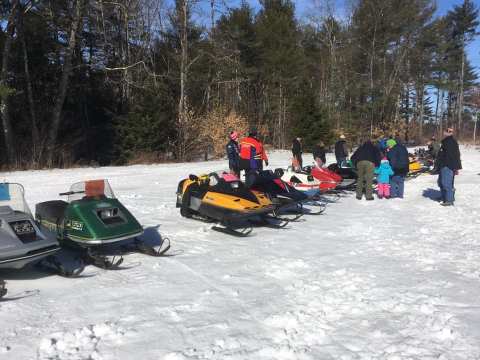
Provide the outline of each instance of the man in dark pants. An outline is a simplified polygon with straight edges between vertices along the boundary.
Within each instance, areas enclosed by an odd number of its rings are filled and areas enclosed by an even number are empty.
[[[347,159],[348,157],[348,150],[347,145],[345,139],[345,135],[341,134],[343,135],[340,135],[340,139],[335,143],[335,153],[337,164],[340,168]]]
[[[403,198],[404,194],[404,184],[405,178],[409,171],[409,162],[408,151],[405,146],[393,139],[389,139],[387,142],[387,157],[394,172],[394,174],[391,178],[390,184],[391,186],[391,198]]]
[[[374,200],[372,187],[375,167],[379,166],[381,159],[381,154],[378,148],[373,144],[368,137],[361,146],[354,153],[351,158],[352,162],[358,173],[356,192],[356,198],[361,201],[364,189],[365,191],[366,200]]]
[[[229,136],[230,140],[227,144],[226,147],[227,156],[229,161],[229,165],[230,173],[239,176],[239,171],[240,167],[239,160],[239,153],[240,151],[238,141],[238,134],[236,131],[232,131]]]
[[[297,162],[300,169],[300,171],[303,167],[302,150],[301,139],[302,138],[298,137],[294,139],[292,145],[292,152],[294,159],[296,159]]]
[[[441,193],[441,205],[446,206],[450,206],[454,204],[454,177],[458,174],[458,170],[462,169],[459,147],[457,142],[453,136],[453,128],[448,128],[444,134],[444,138],[441,143],[441,147],[437,159],[439,172],[438,183]]]

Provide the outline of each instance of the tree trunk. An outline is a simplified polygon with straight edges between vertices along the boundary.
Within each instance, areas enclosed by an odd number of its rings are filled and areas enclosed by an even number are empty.
[[[459,91],[457,104],[458,128],[458,135],[456,136],[460,137],[462,132],[462,127],[463,105],[463,101],[464,83],[465,61],[465,44],[463,39],[462,44],[462,50],[461,48],[462,54],[461,65]]]
[[[40,143],[40,137],[36,115],[33,91],[30,73],[28,55],[26,43],[26,37],[24,29],[23,15],[19,23],[21,27],[21,33],[19,37],[21,42],[22,52],[23,56],[24,70],[26,86],[27,94],[27,99],[29,106],[29,111],[31,123],[32,149],[32,160],[35,165],[38,162],[41,156],[42,149]]]
[[[72,58],[76,43],[76,37],[82,17],[83,5],[84,0],[77,0],[75,6],[75,10],[73,21],[70,29],[69,42],[68,46],[65,52],[63,68],[59,85],[59,89],[54,102],[54,107],[52,115],[52,121],[48,135],[47,150],[48,151],[47,158],[47,166],[53,166],[56,142],[61,121],[61,115],[69,82],[69,78],[72,72]]]
[[[8,19],[5,35],[5,40],[3,52],[2,65],[0,76],[0,86],[2,93],[0,97],[0,112],[2,120],[7,157],[7,161],[9,165],[13,165],[16,161],[15,157],[16,154],[14,144],[14,136],[11,124],[9,110],[9,94],[10,90],[8,87],[8,75],[10,60],[10,54],[13,37],[15,30],[15,26],[19,4],[19,0],[15,0],[12,5],[12,9]]]
[[[181,18],[182,20],[181,41],[180,81],[180,97],[178,107],[178,145],[178,154],[179,160],[184,161],[186,156],[186,131],[187,133],[186,125],[186,100],[185,87],[187,80],[188,45],[187,28],[187,0],[183,0],[181,4]]]

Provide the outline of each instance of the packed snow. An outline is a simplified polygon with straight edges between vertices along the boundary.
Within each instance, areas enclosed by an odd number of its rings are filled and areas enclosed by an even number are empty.
[[[480,195],[479,191],[480,153],[477,149],[462,147],[463,169],[456,180],[456,207],[443,207],[431,199],[436,195],[436,176],[423,175],[406,183],[406,199],[358,201],[351,193],[328,205],[324,216],[307,216],[283,229],[255,228],[251,237],[237,238],[213,231],[208,224],[182,218],[175,206],[175,193],[178,181],[192,173],[203,173],[224,168],[226,161],[3,173],[4,180],[24,184],[32,211],[37,202],[59,198],[58,193],[67,190],[72,183],[88,179],[108,178],[117,196],[153,235],[158,232],[172,241],[172,257],[156,258],[133,254],[126,257],[124,270],[110,271],[87,266],[82,278],[68,279],[35,270],[0,272],[0,278],[6,279],[10,297],[23,293],[31,296],[0,303],[0,359],[63,359],[74,360],[147,359],[176,360],[199,359],[342,359],[377,359],[388,360],[411,359],[480,359]],[[272,154],[271,168],[287,166],[291,154],[279,151]]]

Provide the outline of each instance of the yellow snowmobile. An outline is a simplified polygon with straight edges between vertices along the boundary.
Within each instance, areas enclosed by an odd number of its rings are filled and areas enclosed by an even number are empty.
[[[249,221],[259,217],[265,219],[269,214],[275,210],[275,207],[266,195],[260,192],[252,191],[247,188],[239,179],[233,176],[219,176],[216,172],[211,174],[198,176],[194,175],[190,175],[188,179],[181,180],[178,186],[176,208],[180,208],[180,212],[183,217],[194,218],[217,223],[224,227],[216,226],[212,229],[233,235],[240,236],[245,236],[251,233],[252,229]]]

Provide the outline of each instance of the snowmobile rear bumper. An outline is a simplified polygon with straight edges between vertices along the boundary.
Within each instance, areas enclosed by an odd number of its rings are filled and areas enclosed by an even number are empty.
[[[5,269],[20,269],[31,263],[33,263],[58,251],[61,248],[57,245],[53,245],[47,247],[27,252],[27,253],[17,256],[5,258],[0,258],[0,268]]]

